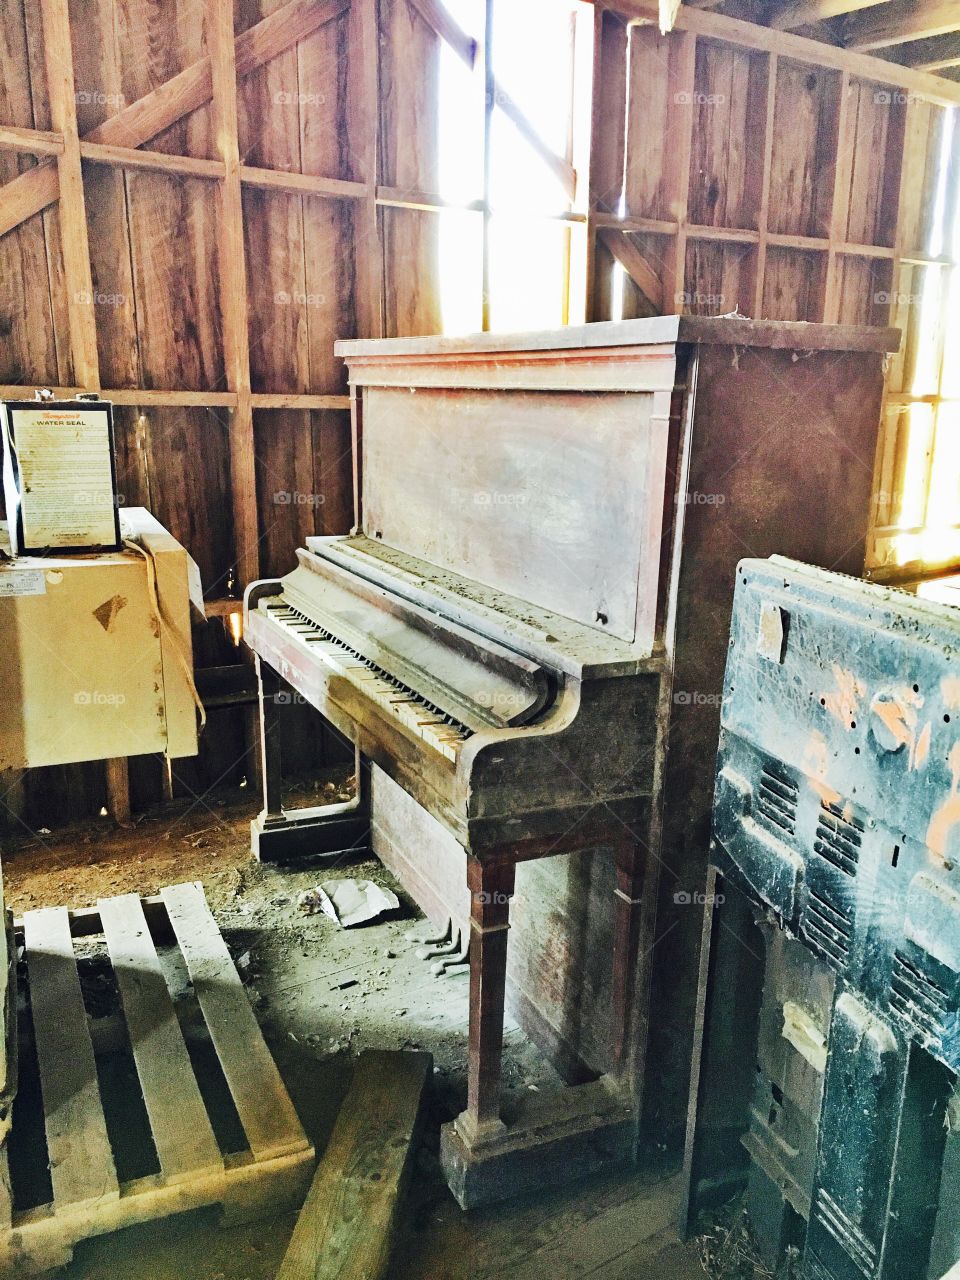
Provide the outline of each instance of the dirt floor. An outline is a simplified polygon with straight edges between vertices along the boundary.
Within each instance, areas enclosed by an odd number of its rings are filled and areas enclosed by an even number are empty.
[[[320,878],[348,874],[399,888],[376,861],[290,874],[253,863],[248,850],[252,797],[235,793],[195,809],[179,802],[151,813],[129,830],[118,830],[108,819],[52,835],[45,833],[3,850],[6,899],[16,914],[41,905],[91,906],[98,898],[126,892],[152,893],[165,884],[201,879],[304,1125],[321,1152],[350,1081],[354,1057],[362,1048],[419,1048],[432,1052],[435,1065],[431,1110],[390,1275],[392,1280],[458,1280],[462,1277],[581,1278],[600,1280],[704,1280],[697,1245],[679,1243],[673,1228],[679,1183],[675,1174],[649,1171],[595,1181],[486,1211],[462,1214],[444,1185],[437,1162],[438,1127],[463,1107],[467,974],[437,978],[408,935],[418,916],[408,901],[394,917],[347,931],[322,914],[303,914],[297,897]],[[222,1230],[212,1209],[82,1243],[62,1277],[80,1280],[256,1280],[275,1276],[295,1217]],[[514,1024],[507,1024],[504,1081],[507,1090],[543,1090],[557,1083],[552,1071]]]

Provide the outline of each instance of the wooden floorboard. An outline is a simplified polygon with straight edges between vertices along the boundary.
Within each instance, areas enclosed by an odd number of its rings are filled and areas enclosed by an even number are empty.
[[[222,1167],[222,1156],[211,1126],[139,897],[132,894],[99,901],[99,910],[114,972],[116,977],[144,1099],[161,1168],[168,1181]]]
[[[238,974],[199,884],[183,884],[162,889],[162,896],[206,1022],[252,1152],[259,1160],[307,1148],[309,1143],[253,1013]]]
[[[32,1014],[40,1076],[54,1201],[57,1207],[119,1197],[119,1188],[102,1106],[93,1049],[74,954],[67,909],[47,908],[24,913],[24,935]]]
[[[419,1114],[432,1069],[431,1054],[368,1050],[360,1055],[334,1130],[307,1197],[277,1280],[380,1280],[388,1267],[398,1208],[410,1167]]]

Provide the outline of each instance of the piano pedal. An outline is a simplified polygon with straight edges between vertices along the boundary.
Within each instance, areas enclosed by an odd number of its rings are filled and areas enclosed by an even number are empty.
[[[463,933],[458,930],[456,937],[456,950],[439,960],[431,966],[431,971],[434,975],[446,977],[469,971],[469,931]]]
[[[450,938],[453,926],[452,917],[446,917],[441,924],[426,919],[412,929],[405,935],[407,940],[425,945],[434,945],[447,942]]]
[[[437,944],[419,947],[415,953],[418,959],[429,960],[444,956],[451,956],[457,953],[460,945],[459,931],[447,940]]]

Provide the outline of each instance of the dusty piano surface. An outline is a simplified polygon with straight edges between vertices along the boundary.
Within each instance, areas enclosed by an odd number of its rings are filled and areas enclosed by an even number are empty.
[[[861,563],[882,382],[881,352],[898,345],[891,331],[666,317],[537,334],[341,343],[354,397],[356,529],[351,537],[309,539],[290,575],[248,589],[246,631],[264,680],[265,809],[254,825],[254,850],[265,859],[338,851],[367,842],[371,819],[368,788],[354,805],[286,814],[279,803],[278,680],[295,688],[350,738],[373,773],[373,832],[384,831],[376,805],[415,801],[439,838],[423,840],[424,828],[397,820],[379,849],[427,910],[440,903],[470,919],[471,1014],[468,1108],[444,1133],[444,1163],[455,1194],[465,1206],[631,1158],[637,1138],[661,860],[695,889],[707,854],[690,845],[707,812],[719,707],[704,695],[721,687],[729,595],[737,558],[779,537],[793,553],[855,569]],[[499,1059],[507,976],[507,929],[516,892],[509,993],[523,1024],[580,1085],[501,1116]],[[829,507],[828,519],[791,509],[802,475]],[[718,475],[734,499],[722,522],[696,495],[715,492]],[[846,448],[863,466],[840,470],[824,448],[842,429]],[[688,975],[674,973],[675,1020],[685,1025],[683,978],[695,989],[695,948]],[[660,821],[672,785],[683,813],[677,825]],[[671,730],[684,756],[672,781],[667,747]],[[698,697],[674,702],[676,688],[697,690]]]

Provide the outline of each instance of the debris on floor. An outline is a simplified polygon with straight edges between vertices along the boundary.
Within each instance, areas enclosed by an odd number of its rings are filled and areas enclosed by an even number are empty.
[[[712,1280],[794,1280],[799,1274],[795,1267],[794,1250],[789,1250],[783,1265],[773,1273],[761,1259],[750,1229],[750,1224],[739,1198],[708,1215],[703,1215],[698,1225],[697,1243],[704,1272]]]
[[[207,826],[210,820],[188,823],[183,802],[154,811],[131,831],[80,823],[43,842],[27,841],[3,850],[7,899],[17,917],[36,905],[90,906],[124,891],[148,895],[175,879],[201,881],[259,1023],[309,1137],[319,1152],[326,1149],[359,1055],[366,1049],[429,1051],[434,1061],[428,1115],[388,1280],[540,1280],[570,1280],[582,1276],[585,1249],[592,1265],[591,1280],[703,1280],[695,1242],[679,1243],[674,1228],[678,1182],[652,1170],[551,1192],[494,1212],[463,1215],[445,1186],[438,1158],[438,1128],[464,1108],[468,987],[465,980],[440,980],[416,953],[422,944],[408,935],[415,924],[432,936],[437,929],[419,917],[382,863],[360,857],[319,874],[369,880],[397,894],[401,908],[358,929],[342,929],[322,912],[306,915],[297,910],[298,897],[319,882],[317,869],[279,868],[253,862],[248,829],[256,799],[228,792],[224,801],[207,797],[218,823],[202,849],[177,837]],[[220,1225],[215,1211],[147,1223],[79,1244],[64,1280],[275,1280],[295,1221],[293,1213],[273,1224]],[[82,981],[96,1039],[113,1044],[119,998],[109,973],[104,939],[93,935],[74,939]],[[557,1087],[557,1074],[507,1015],[503,1070],[506,1097]],[[137,1091],[137,1075],[127,1042],[117,1041],[123,1098]],[[187,970],[175,966],[168,975],[179,1002],[192,1011],[194,1000]],[[190,1048],[213,1066],[216,1055],[201,1034],[190,1020]],[[231,1131],[235,1121],[225,1111],[221,1121]]]
[[[345,928],[353,927],[376,919],[389,912],[398,910],[400,903],[396,894],[370,880],[345,879],[327,880],[301,894],[298,900],[298,908],[306,914],[315,914],[320,910]]]

